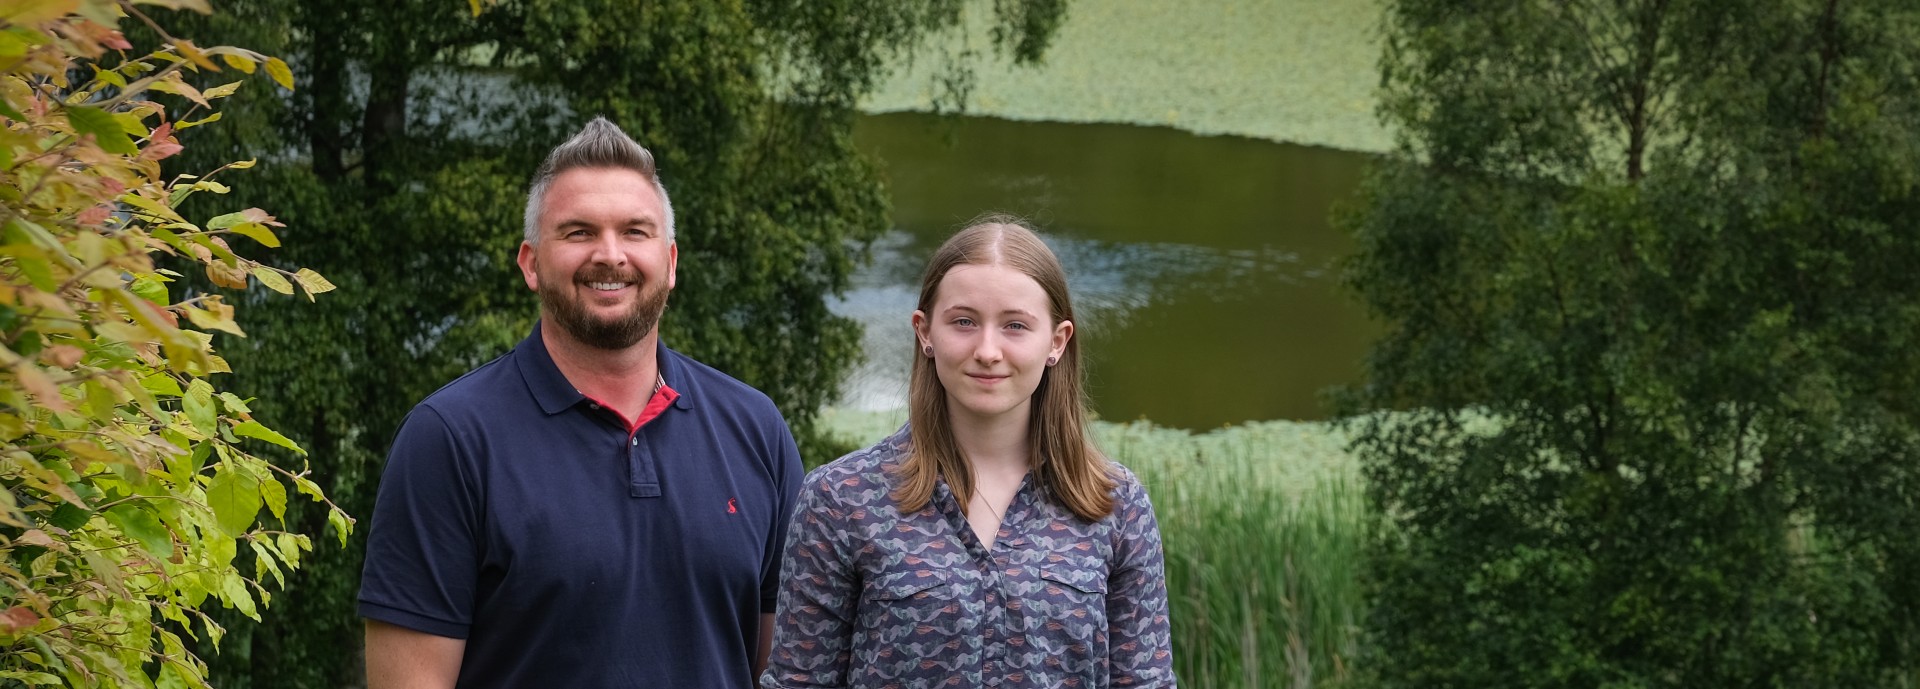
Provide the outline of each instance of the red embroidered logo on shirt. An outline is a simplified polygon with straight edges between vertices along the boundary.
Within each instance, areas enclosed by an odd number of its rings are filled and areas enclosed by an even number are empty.
[[[729,498],[728,503],[728,508],[727,510],[729,514],[733,514],[737,513],[737,506],[736,499],[732,498]]]

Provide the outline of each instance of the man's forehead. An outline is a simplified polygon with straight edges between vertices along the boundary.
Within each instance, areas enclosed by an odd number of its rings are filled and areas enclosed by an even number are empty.
[[[543,219],[549,226],[590,219],[596,222],[607,222],[608,216],[625,216],[618,219],[629,223],[659,224],[664,213],[659,196],[646,179],[634,171],[607,169],[583,169],[568,171],[556,177],[545,196],[542,211]]]
[[[597,226],[604,222],[604,217],[596,217],[590,214],[569,214],[550,217],[556,227]],[[644,226],[656,226],[660,224],[656,215],[628,215],[623,219],[611,223],[623,227]]]

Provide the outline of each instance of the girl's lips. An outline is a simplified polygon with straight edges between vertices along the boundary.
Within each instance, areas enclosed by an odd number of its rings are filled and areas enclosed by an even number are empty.
[[[982,383],[989,384],[996,383],[1006,379],[1010,376],[998,375],[966,374],[971,378]]]

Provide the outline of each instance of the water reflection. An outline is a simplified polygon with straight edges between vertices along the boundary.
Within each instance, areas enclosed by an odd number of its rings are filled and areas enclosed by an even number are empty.
[[[1129,126],[1012,122],[980,118],[938,118],[917,113],[863,117],[856,140],[886,165],[898,227],[875,245],[875,260],[833,309],[865,323],[867,360],[847,381],[845,406],[877,410],[902,406],[913,343],[908,322],[923,261],[951,231],[982,210],[1011,211],[1033,219],[1065,265],[1077,305],[1094,406],[1107,419],[1149,418],[1163,425],[1202,428],[1249,420],[1322,418],[1319,390],[1353,380],[1374,327],[1334,283],[1331,267],[1349,246],[1326,222],[1327,209],[1356,185],[1361,155],[1230,137],[1199,137],[1172,130]]]

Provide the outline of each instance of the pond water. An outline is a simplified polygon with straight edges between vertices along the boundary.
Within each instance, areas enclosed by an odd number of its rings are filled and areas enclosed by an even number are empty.
[[[833,309],[866,325],[865,360],[846,381],[841,407],[870,410],[903,408],[913,340],[909,322],[924,261],[949,234],[983,211],[1011,212],[1033,221],[1068,271],[1094,410],[1105,420],[1145,419],[1164,426],[1199,429],[1256,420],[1325,418],[1324,388],[1357,380],[1366,347],[1378,331],[1355,300],[1338,286],[1334,267],[1352,243],[1328,225],[1329,210],[1356,190],[1366,155],[1238,137],[1192,135],[1175,129],[1108,124],[1075,124],[896,113],[861,117],[856,129],[856,143],[883,163],[897,227],[874,245],[874,259]]]

